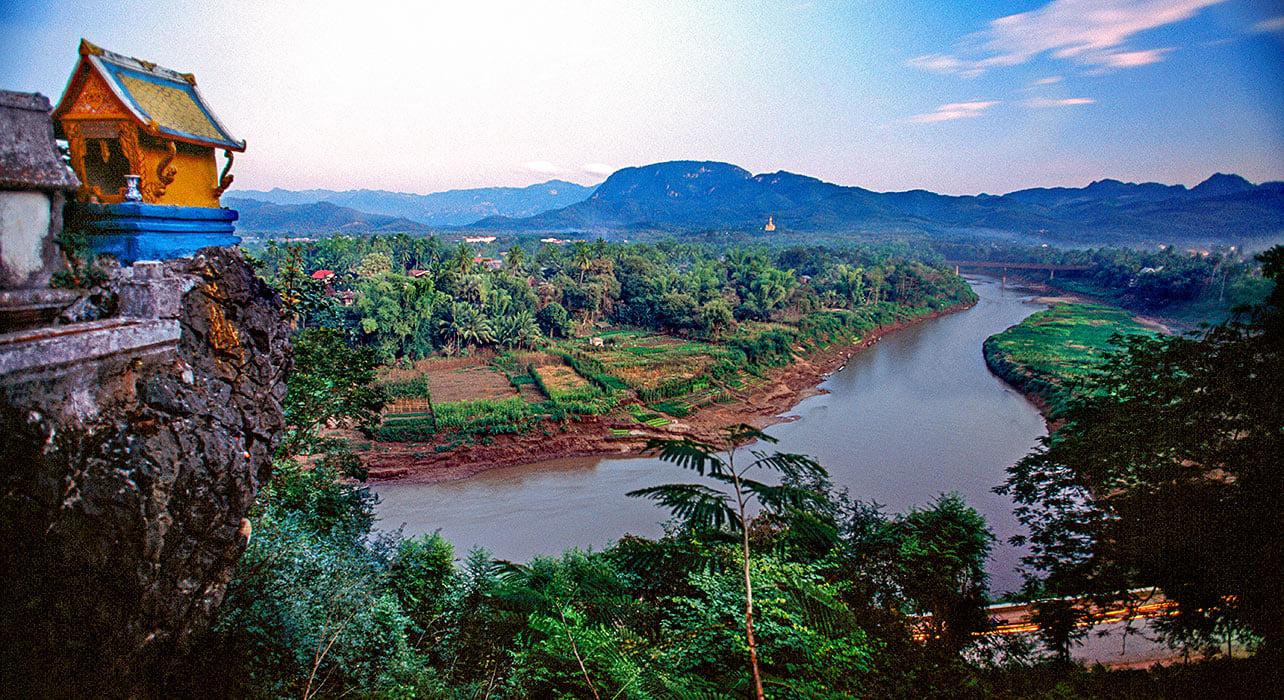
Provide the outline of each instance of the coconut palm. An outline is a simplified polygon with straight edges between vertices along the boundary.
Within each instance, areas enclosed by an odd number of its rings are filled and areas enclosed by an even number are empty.
[[[494,330],[489,319],[485,317],[477,307],[461,302],[454,302],[451,307],[450,317],[441,321],[443,333],[455,350],[458,351],[470,346],[478,346],[490,344],[495,341]]]
[[[459,299],[475,304],[481,304],[485,298],[486,292],[486,287],[484,278],[480,275],[474,274],[467,274],[460,277],[457,284],[456,292]]]
[[[466,243],[461,241],[456,248],[453,260],[453,268],[461,275],[466,275],[471,274],[474,268],[474,252],[470,246]]]
[[[579,272],[579,282],[582,283],[587,272],[592,266],[594,260],[592,251],[586,242],[581,241],[576,243],[572,252],[572,264]]]
[[[530,348],[541,338],[541,333],[533,315],[528,309],[515,312],[497,317],[494,321],[495,335],[497,342],[505,347],[516,348]]]
[[[525,250],[520,245],[514,245],[508,251],[506,260],[506,264],[509,270],[516,272],[523,271],[526,260]]]

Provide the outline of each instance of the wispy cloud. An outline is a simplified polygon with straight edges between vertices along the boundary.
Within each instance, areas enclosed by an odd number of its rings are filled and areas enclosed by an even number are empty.
[[[1279,33],[1284,32],[1284,15],[1266,19],[1255,24],[1251,29],[1254,33]]]
[[[568,170],[554,163],[547,161],[530,161],[522,164],[523,169],[533,172],[550,175],[563,174],[568,172]]]
[[[1060,82],[1064,79],[1063,76],[1057,75],[1037,79],[1031,83],[1031,87],[1043,86],[1055,84]]]
[[[1037,108],[1056,107],[1073,106],[1094,104],[1096,100],[1092,98],[1080,97],[1074,98],[1033,98],[1025,102],[1026,106]]]
[[[1125,44],[1139,33],[1188,19],[1204,8],[1225,0],[1054,0],[1040,9],[993,19],[985,30],[964,38],[951,52],[925,55],[909,59],[908,65],[932,72],[975,77],[995,68],[1018,65],[1045,54],[1057,59],[1070,61],[1097,71],[1139,66],[1161,61],[1172,48],[1130,49]]]
[[[973,101],[969,102],[950,103],[942,105],[932,112],[911,116],[909,121],[916,123],[931,123],[976,117],[980,116],[984,111],[997,104],[997,101]]]
[[[1157,63],[1163,60],[1165,56],[1174,49],[1170,47],[1144,50],[1108,53],[1100,57],[1099,64],[1094,70],[1100,71],[1115,68],[1137,67]]]
[[[586,174],[596,176],[604,176],[609,175],[614,172],[615,168],[605,163],[587,163],[581,166],[581,170]]]

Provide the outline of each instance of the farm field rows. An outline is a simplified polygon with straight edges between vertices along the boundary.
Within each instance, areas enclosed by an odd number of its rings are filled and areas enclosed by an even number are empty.
[[[705,406],[731,401],[763,385],[767,368],[784,366],[811,351],[839,343],[851,343],[879,325],[899,322],[927,312],[876,305],[861,313],[828,310],[809,314],[795,323],[744,321],[732,336],[719,343],[695,340],[634,328],[599,328],[591,335],[555,341],[538,350],[514,350],[421,360],[408,366],[385,369],[381,377],[390,399],[381,426],[373,429],[375,439],[396,442],[427,442],[457,446],[491,435],[553,429],[588,416],[604,417],[612,426],[611,435],[621,437],[636,429],[662,430]]]
[[[383,428],[375,430],[378,438],[394,441],[440,441],[453,433],[496,432],[496,426],[528,428],[543,419],[562,420],[579,416],[609,414],[623,423],[655,429],[670,425],[673,416],[685,416],[695,407],[724,397],[723,389],[711,381],[707,371],[728,355],[727,351],[713,344],[631,329],[610,329],[597,335],[603,342],[597,347],[587,337],[564,340],[550,345],[546,351],[521,351],[421,360],[408,367],[386,368],[380,377],[389,393]],[[614,428],[613,433],[627,434],[627,428]]]

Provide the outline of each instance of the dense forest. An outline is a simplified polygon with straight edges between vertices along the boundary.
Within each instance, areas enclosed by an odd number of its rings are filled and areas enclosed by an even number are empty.
[[[932,243],[931,250],[947,259],[1004,262],[1031,262],[1088,267],[1085,271],[1066,274],[1046,281],[1049,285],[1068,291],[1088,294],[1135,311],[1155,313],[1189,323],[1224,320],[1237,307],[1261,303],[1270,291],[1272,283],[1260,274],[1260,266],[1252,256],[1232,246],[1207,249],[1181,248],[1165,244],[1153,249],[1113,247],[1075,249],[968,241]]]
[[[396,235],[364,237],[335,236],[303,244],[268,243],[259,253],[263,274],[280,288],[304,325],[343,329],[353,341],[372,348],[381,362],[422,357],[435,352],[456,353],[482,347],[525,347],[543,338],[566,337],[574,323],[590,324],[600,320],[705,339],[724,339],[743,321],[796,320],[819,309],[854,309],[869,303],[889,302],[911,307],[931,305],[946,297],[967,297],[966,286],[960,279],[904,254],[895,247],[793,248],[774,251],[763,248],[718,249],[703,245],[668,242],[653,244],[614,244],[580,241],[567,245],[544,243],[532,252],[518,245],[490,257],[463,241],[450,248],[439,239]],[[320,269],[335,274],[328,281],[313,278]]]
[[[763,383],[772,371],[820,349],[852,343],[880,329],[975,302],[975,294],[961,277],[890,248],[802,249],[722,248],[685,244],[544,243],[532,253],[520,245],[487,257],[463,241],[449,248],[435,238],[389,237],[332,237],[308,245],[268,246],[259,253],[261,272],[276,285],[302,330],[300,344],[345,343],[368,350],[381,367],[379,384],[391,401],[379,416],[373,413],[357,425],[372,441],[426,444],[439,453],[491,441],[497,436],[567,429],[567,422],[587,416],[602,417],[616,438],[637,438],[642,428],[659,429],[706,406],[731,403]]]
[[[376,377],[380,360],[415,352],[465,352],[495,341],[441,330],[465,302],[486,322],[508,313],[533,313],[539,334],[565,332],[539,323],[540,310],[560,303],[570,324],[608,315],[696,336],[716,332],[659,310],[726,304],[726,329],[797,302],[799,283],[774,274],[784,258],[749,252],[716,257],[686,248],[585,246],[523,258],[511,251],[501,270],[479,274],[472,251],[346,240],[311,250],[270,249],[262,265],[308,326],[332,324],[345,330],[301,331],[286,409],[292,429],[253,517],[254,535],[214,628],[198,647],[217,660],[218,691],[236,696],[367,697],[754,697],[811,698],[846,697],[1197,697],[1214,687],[1249,690],[1278,671],[1280,627],[1271,593],[1282,534],[1271,512],[1280,498],[1279,446],[1280,295],[1196,337],[1140,337],[1120,342],[1093,382],[1127,391],[1081,391],[1067,401],[1065,426],[1012,470],[1008,485],[1031,532],[1025,596],[1038,602],[1048,652],[1021,638],[986,636],[986,557],[994,540],[983,518],[954,494],[898,515],[831,485],[823,467],[804,456],[774,453],[767,438],[745,427],[722,443],[659,439],[650,451],[693,471],[698,484],[672,485],[630,495],[654,499],[669,525],[660,540],[626,537],[602,551],[574,551],[521,563],[494,560],[484,551],[458,552],[438,535],[407,538],[373,530],[375,498],[364,486],[361,463],[346,441],[326,438],[316,426],[375,417],[386,396]],[[1260,651],[1254,658],[1139,671],[1084,670],[1066,663],[1086,600],[1120,600],[1141,586],[1155,586],[1182,605],[1182,614],[1163,623],[1169,638],[1199,654],[1234,637]],[[920,262],[899,266],[865,252],[839,253],[818,267],[810,293],[827,305],[875,294],[904,298],[933,278]],[[307,272],[324,264],[344,271],[353,289],[378,294],[383,285],[422,286],[428,302],[415,306],[430,339],[415,346],[361,322],[362,306],[338,307]],[[769,295],[733,273],[748,267],[775,280]],[[439,311],[442,288],[479,290]],[[531,295],[511,306],[519,274],[533,281]],[[564,286],[558,299],[539,296],[543,279]],[[1164,561],[1185,561],[1199,551],[1199,567],[1157,568]],[[744,436],[761,439],[753,450],[735,447]],[[1265,266],[1269,277],[1280,274],[1278,253]],[[419,265],[439,272],[415,278]]]
[[[1080,624],[1093,601],[1133,607],[1157,590],[1177,605],[1177,614],[1158,625],[1171,642],[1199,647],[1248,645],[1278,673],[1284,625],[1279,602],[1284,533],[1279,514],[1284,485],[1279,456],[1284,453],[1284,417],[1278,397],[1284,389],[1284,286],[1284,248],[1275,247],[1258,257],[1272,288],[1264,303],[1240,309],[1232,319],[1194,334],[1170,336],[1142,333],[1115,336],[1096,371],[1058,378],[1073,394],[1057,415],[1064,424],[1011,469],[1002,491],[1014,497],[1017,517],[1028,527],[1025,594],[1040,601],[1035,618],[1047,643],[1063,660],[1086,631]]]
[[[1017,638],[985,636],[985,558],[994,539],[976,511],[949,493],[922,508],[895,515],[831,485],[822,466],[801,456],[723,444],[674,441],[651,444],[656,454],[692,469],[703,483],[645,491],[673,516],[663,539],[624,538],[602,551],[574,551],[521,563],[494,560],[483,551],[457,552],[439,536],[405,538],[373,530],[375,499],[360,482],[360,463],[342,441],[287,442],[254,515],[254,535],[215,627],[199,648],[218,663],[214,676],[190,679],[236,696],[620,697],[733,697],[754,695],[757,681],[769,697],[930,696],[1198,696],[1217,686],[1250,692],[1278,672],[1279,618],[1270,598],[1281,538],[1269,515],[1279,496],[1279,408],[1272,395],[1281,379],[1278,292],[1267,305],[1199,337],[1129,339],[1098,380],[1127,392],[1085,393],[1068,410],[1068,425],[1013,469],[1009,485],[1032,532],[1027,595],[1038,601],[1052,656]],[[1061,596],[1115,596],[1153,585],[1183,604],[1183,614],[1164,623],[1168,635],[1196,651],[1217,648],[1229,633],[1262,650],[1254,658],[1134,672],[1077,669],[1063,662],[1077,634],[1075,603]],[[337,345],[300,351],[288,401],[291,420],[325,421],[377,406],[374,348]],[[1123,416],[1142,417],[1151,437],[1137,450]],[[1172,483],[1170,450],[1176,450],[1187,474]],[[1164,561],[1182,561],[1202,551],[1199,565],[1156,569]],[[307,391],[325,377],[330,388],[324,403]],[[750,516],[733,494],[757,500],[760,509]],[[1203,470],[1212,463],[1234,479],[1208,479]],[[1214,529],[1189,520],[1197,515],[1219,518]],[[1215,406],[1200,398],[1215,386]],[[1234,381],[1214,381],[1234,367]],[[777,473],[777,487],[759,473]]]

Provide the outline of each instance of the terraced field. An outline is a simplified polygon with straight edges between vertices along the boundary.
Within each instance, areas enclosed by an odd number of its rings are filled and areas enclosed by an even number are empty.
[[[724,351],[707,343],[679,339],[671,336],[633,331],[615,331],[602,334],[603,348],[589,348],[588,354],[598,360],[610,374],[618,378],[633,390],[650,390],[668,382],[689,379],[699,376],[725,355]]]
[[[857,319],[862,326],[852,326],[850,315],[814,314],[798,325],[745,321],[725,346],[635,329],[607,329],[590,336],[556,342],[540,350],[512,350],[493,355],[431,359],[418,362],[412,368],[386,369],[383,378],[392,399],[377,437],[391,441],[422,441],[471,440],[472,436],[524,432],[546,421],[563,423],[591,416],[611,416],[615,423],[611,435],[626,436],[629,424],[652,429],[665,427],[703,407],[731,400],[763,382],[754,361],[777,367],[799,354],[831,342],[852,342],[858,330],[874,324],[874,319]]]
[[[433,441],[439,434],[462,430],[492,434],[522,431],[538,415],[527,395],[502,371],[487,359],[475,357],[433,358],[418,361],[409,368],[385,368],[381,378],[390,399],[384,410],[383,423],[376,431],[376,438],[394,441]],[[536,390],[535,401],[543,400]]]

